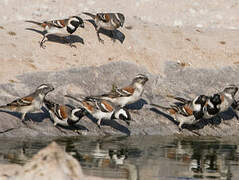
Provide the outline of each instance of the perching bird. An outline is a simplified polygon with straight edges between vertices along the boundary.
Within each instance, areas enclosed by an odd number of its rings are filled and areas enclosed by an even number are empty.
[[[62,33],[66,34],[70,34],[74,33],[77,29],[79,27],[84,28],[84,23],[82,19],[78,16],[72,16],[70,17],[65,19],[55,20],[46,21],[42,22],[30,21],[25,21],[27,22],[36,24],[44,28],[44,36],[41,41],[40,43],[40,47],[44,48],[45,47],[44,44],[46,40],[45,39],[49,34]],[[69,42],[71,47],[73,46],[71,42]],[[69,37],[70,36],[66,37],[69,38]],[[67,38],[66,40],[68,40]]]
[[[3,109],[9,111],[14,111],[22,113],[21,120],[24,121],[25,117],[26,114],[29,113],[41,110],[45,96],[50,92],[54,90],[54,87],[50,84],[42,84],[36,88],[35,92],[31,93],[31,94],[21,98],[15,100],[8,104],[1,106],[0,105],[0,109]]]
[[[144,87],[146,82],[148,81],[148,77],[147,76],[142,74],[138,74],[132,81],[131,84],[125,87],[121,88],[116,88],[118,87],[113,88],[111,92],[102,95],[96,96],[95,96],[96,98],[105,99],[114,103],[115,104],[120,106],[123,107],[128,104],[131,104],[139,100],[142,95],[144,91]]]
[[[204,106],[203,109],[203,118],[205,119],[209,119],[216,116],[220,111],[220,104],[222,103],[220,97],[220,95],[219,94],[215,94],[211,96],[207,99],[207,101]]]
[[[49,113],[51,118],[54,122],[54,126],[57,126],[57,124],[68,127],[69,126],[73,126],[78,122],[80,121],[83,116],[85,116],[86,112],[85,109],[81,108],[75,108],[71,106],[67,105],[58,104],[46,99],[44,99],[44,106],[47,110]]]
[[[87,12],[83,12],[83,14],[87,15],[93,18],[96,26],[97,35],[99,42],[104,43],[104,41],[100,38],[99,34],[99,30],[102,28],[103,29],[110,30],[112,34],[113,39],[115,35],[114,32],[114,31],[120,27],[123,27],[124,21],[125,23],[125,18],[123,14],[121,13],[98,13],[95,15]]]
[[[221,92],[215,94],[212,96],[218,95],[220,99],[221,103],[218,105],[220,110],[220,112],[225,112],[229,107],[236,102],[235,97],[236,92],[237,94],[238,89],[239,88],[234,85],[230,85],[228,86]]]
[[[211,118],[213,114],[213,116],[218,116],[223,119],[222,115],[220,114],[226,111],[227,111],[231,106],[233,110],[234,110],[237,103],[235,99],[235,94],[237,93],[238,89],[239,88],[234,85],[229,85],[222,91],[218,93],[216,93],[211,96],[210,103],[211,104],[213,104],[213,108],[210,109],[208,106],[205,106],[205,110],[204,111],[206,112],[204,116],[207,114],[208,114],[208,117]],[[209,106],[209,103],[207,103],[208,104]]]
[[[220,113],[227,111],[229,107],[234,106],[236,106],[231,108],[235,109],[236,107],[237,102],[235,100],[235,95],[239,88],[234,85],[229,85],[222,91],[218,93],[213,94],[212,96],[208,96],[206,103],[203,105],[202,110],[201,112],[200,110],[200,116],[197,116],[196,119],[202,119],[200,118],[209,119],[219,115],[221,118]],[[191,101],[180,97],[174,97],[174,99],[186,103],[184,102]]]
[[[95,98],[90,96],[86,97],[79,97],[79,99],[69,95],[66,95],[64,96],[72,99],[78,102],[81,107],[83,108],[95,118],[97,119],[97,124],[100,129],[102,119],[120,119],[124,121],[129,125],[130,123],[131,117],[128,111],[125,109],[119,106],[118,106],[111,102],[107,100]]]
[[[208,97],[204,95],[200,95],[191,101],[181,99],[181,101],[185,101],[182,103],[175,103],[174,105],[170,105],[170,107],[166,107],[155,104],[151,104],[151,105],[167,111],[170,115],[172,115],[175,121],[179,122],[179,125],[178,125],[180,132],[182,129],[182,125],[185,124],[194,124],[200,120],[198,119],[201,119],[203,115],[203,108],[206,102]],[[177,99],[179,99],[178,96]]]

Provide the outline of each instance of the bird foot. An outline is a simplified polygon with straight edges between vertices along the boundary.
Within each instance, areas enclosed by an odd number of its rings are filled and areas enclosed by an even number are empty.
[[[82,135],[81,131],[79,130],[75,130],[73,131],[79,135]]]
[[[46,47],[44,44],[44,42],[40,42],[40,48],[45,49]]]
[[[70,44],[70,47],[73,48],[77,48],[77,46],[73,44]]]
[[[101,128],[101,126],[97,124],[97,126],[100,130]]]
[[[104,40],[100,38],[98,39],[100,43],[104,44]]]

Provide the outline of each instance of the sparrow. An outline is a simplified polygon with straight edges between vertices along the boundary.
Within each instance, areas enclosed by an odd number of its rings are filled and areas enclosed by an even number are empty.
[[[225,111],[234,104],[236,103],[235,96],[236,92],[237,94],[238,89],[239,88],[234,85],[230,85],[228,86],[221,92],[215,94],[212,96],[219,96],[220,100],[219,108],[220,110],[220,114],[221,112],[225,112]]]
[[[234,110],[237,103],[235,99],[235,95],[239,88],[234,85],[229,85],[222,91],[218,93],[216,93],[211,96],[207,96],[207,98],[206,103],[201,107],[202,111],[200,111],[199,115],[194,115],[196,119],[202,119],[200,118],[206,119],[210,119],[214,117],[219,115],[221,118],[220,113],[227,111],[229,107],[232,107]],[[174,98],[182,102],[189,101],[179,97]]]
[[[0,106],[0,109],[2,109],[10,111],[14,111],[22,113],[21,119],[22,121],[23,122],[27,113],[29,113],[41,110],[45,96],[50,92],[54,90],[54,87],[50,84],[42,84],[36,88],[35,92],[32,93],[24,97],[20,98],[17,99],[5,105]]]
[[[139,100],[142,95],[144,91],[144,87],[146,82],[148,81],[148,77],[147,76],[142,74],[139,74],[135,76],[130,85],[127,86],[122,88],[118,88],[116,87],[112,88],[111,92],[102,95],[96,96],[95,96],[96,98],[103,99],[107,100],[113,103],[122,107],[126,106],[127,104],[131,104]]]
[[[49,112],[50,116],[54,123],[54,126],[58,126],[56,125],[59,124],[63,126],[73,126],[78,122],[80,121],[83,116],[85,116],[86,112],[85,109],[81,108],[75,108],[71,106],[67,105],[58,104],[46,99],[44,99],[44,106],[47,110]]]
[[[166,110],[171,115],[172,115],[175,121],[179,122],[179,125],[178,125],[180,132],[182,129],[182,125],[185,124],[194,124],[200,120],[203,115],[203,108],[206,102],[208,97],[204,95],[199,95],[191,101],[183,99],[183,98],[176,97],[174,98],[183,102],[181,103],[175,103],[169,107],[166,107],[155,104],[149,104],[152,106],[157,107],[163,110]]]
[[[198,120],[202,118],[203,118],[204,114],[202,113],[204,113],[204,109],[208,102],[209,97],[205,95],[198,95],[200,96],[196,96],[194,99],[190,100],[180,97],[168,96],[169,97],[170,97],[176,100],[181,102],[180,106],[189,107],[193,112],[194,117]]]
[[[104,41],[100,38],[99,34],[99,30],[102,28],[103,29],[110,30],[112,34],[113,39],[115,35],[114,32],[114,31],[120,27],[123,27],[124,21],[125,23],[125,18],[123,14],[121,13],[97,13],[96,15],[86,12],[81,12],[84,14],[89,16],[94,19],[94,23],[95,21],[97,35],[99,42],[104,43]]]
[[[50,34],[61,33],[61,32],[65,33],[70,34],[74,33],[77,29],[79,27],[84,28],[84,23],[82,19],[78,16],[72,16],[70,17],[65,19],[55,20],[46,21],[42,22],[31,21],[27,21],[25,22],[33,23],[42,27],[43,29],[44,27],[44,32],[43,30],[44,35],[41,41],[40,42],[40,47],[45,48],[44,43],[46,42],[45,38]],[[73,47],[72,43],[70,41],[70,46]],[[67,38],[69,38],[68,36]]]
[[[220,98],[220,95],[218,94],[213,94],[212,96],[208,97],[207,101],[204,106],[203,109],[203,117],[204,119],[208,119],[212,118],[217,115],[220,111],[220,105],[222,102]]]
[[[218,93],[213,94],[209,100],[206,104],[207,104],[204,109],[204,117],[208,119],[209,118],[211,118],[215,116],[218,116],[223,119],[222,115],[220,114],[226,111],[227,111],[231,106],[234,111],[237,103],[235,99],[235,94],[237,93],[238,89],[239,88],[234,85],[229,85],[222,91]]]
[[[194,109],[194,118],[198,120],[203,118],[204,119],[209,119],[213,117],[219,113],[220,109],[219,104],[221,103],[220,96],[217,94],[212,95],[214,96],[204,96],[205,99],[206,97],[206,101],[205,103],[201,103],[201,106],[197,105],[197,101],[195,101],[193,104],[193,100],[191,100],[185,99],[181,97],[167,96],[169,97],[179,101],[182,103],[190,104],[191,101],[192,103],[192,109]],[[193,99],[195,100],[198,98]]]
[[[99,128],[101,127],[101,123],[102,119],[120,119],[124,121],[129,125],[130,125],[130,123],[131,117],[129,113],[126,109],[116,105],[113,103],[107,100],[103,99],[101,99],[89,96],[87,97],[80,97],[80,99],[78,99],[74,97],[69,95],[66,95],[64,96],[72,99],[78,102],[82,108],[83,108],[95,118],[97,119],[97,124]]]

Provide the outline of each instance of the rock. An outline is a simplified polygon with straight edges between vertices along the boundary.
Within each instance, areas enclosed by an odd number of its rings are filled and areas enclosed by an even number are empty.
[[[124,86],[129,84],[136,74],[143,73],[149,77],[142,99],[136,103],[127,107],[138,111],[135,113],[131,113],[132,117],[135,121],[128,126],[124,121],[116,120],[103,120],[102,130],[97,127],[95,119],[88,117],[83,117],[77,125],[77,129],[81,130],[81,135],[95,135],[116,134],[137,135],[141,134],[158,135],[169,135],[178,134],[178,129],[177,125],[170,116],[160,110],[147,108],[147,103],[151,102],[168,106],[173,101],[165,96],[169,95],[175,95],[188,98],[192,98],[200,94],[210,95],[221,90],[228,84],[233,84],[238,85],[239,67],[227,67],[216,70],[212,69],[199,69],[169,61],[165,65],[165,75],[163,76],[150,73],[145,68],[134,63],[122,62],[113,62],[97,67],[89,67],[75,68],[54,72],[46,72],[30,73],[16,77],[21,85],[11,86],[11,83],[0,85],[2,89],[12,88],[12,91],[19,91],[19,94],[24,95],[25,89],[21,88],[23,83],[29,90],[34,90],[38,83],[50,82],[54,84],[56,90],[48,94],[46,98],[53,99],[55,102],[76,105],[74,101],[64,98],[65,94],[70,93],[73,95],[81,94],[92,95],[102,94],[111,90],[112,84],[116,83],[120,87]],[[17,121],[19,121],[19,115],[13,113],[9,114],[4,112],[0,112],[0,129],[2,132],[0,136],[13,137],[19,137],[56,136],[73,136],[78,134],[74,132],[74,128],[62,129],[63,132],[54,127],[47,112],[43,108],[43,111],[30,114],[28,115],[34,122],[26,121],[27,126],[22,124],[20,128],[16,128]],[[222,115],[227,124],[222,123],[216,118],[214,124],[219,125],[215,128],[214,126],[208,126],[209,122],[200,121],[196,127],[184,126],[187,128],[180,134],[187,135],[196,135],[187,129],[195,130],[201,135],[207,136],[208,135],[218,136],[237,135],[238,129],[235,113],[230,110]],[[0,104],[6,103],[6,99],[12,100],[12,96],[5,93],[6,97],[0,97]]]
[[[3,180],[56,180],[54,179],[61,180],[82,180],[80,179],[89,180],[103,180],[103,178],[91,176],[87,176],[83,174],[82,169],[78,161],[70,155],[65,152],[61,147],[54,142],[51,143],[51,144],[41,150],[28,162],[23,166],[11,164],[13,165],[0,164],[0,179]],[[108,180],[113,180],[112,178]]]
[[[63,180],[78,180],[83,178],[84,176],[82,173],[81,168],[78,161],[71,156],[66,153],[63,149],[54,142],[45,148],[41,150],[27,163],[22,167],[20,171],[18,169],[17,174],[15,172],[15,176],[11,177],[11,179],[16,180],[20,179],[29,180],[34,180],[32,179],[38,180],[43,179],[52,180],[56,179]]]
[[[17,175],[18,173],[22,168],[20,165],[12,164],[8,165],[10,164],[0,164],[0,179],[3,180],[8,180],[12,178],[12,177]]]

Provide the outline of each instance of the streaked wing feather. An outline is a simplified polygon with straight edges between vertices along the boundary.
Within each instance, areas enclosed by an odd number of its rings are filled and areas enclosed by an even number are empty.
[[[102,21],[107,23],[108,22],[110,21],[110,15],[108,14],[102,13],[98,13],[96,16]]]
[[[17,99],[7,105],[16,106],[26,106],[31,105],[32,101],[33,101],[33,97],[29,97],[31,96]]]
[[[97,101],[97,108],[101,110],[103,112],[107,112],[105,113],[112,112],[113,111],[113,107],[106,101],[104,100],[100,100],[102,101]]]

